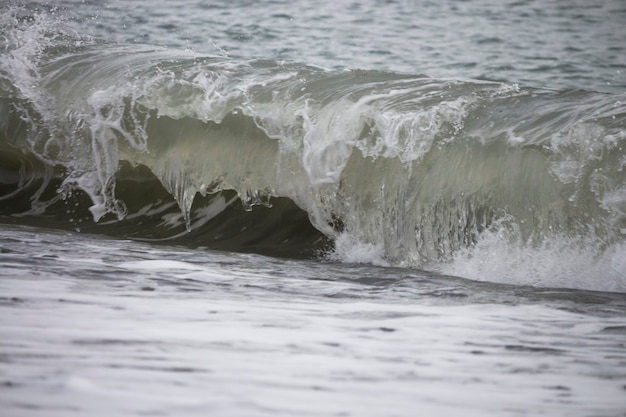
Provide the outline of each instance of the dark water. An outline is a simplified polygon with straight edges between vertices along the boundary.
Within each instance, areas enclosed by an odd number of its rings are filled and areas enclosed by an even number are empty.
[[[626,290],[626,28],[626,8],[622,1],[582,2],[433,2],[411,1],[321,2],[175,2],[95,1],[13,2],[0,6],[0,226],[2,390],[0,404],[13,415],[207,414],[230,415],[408,415],[418,407],[432,414],[507,415],[624,415],[624,294]]]

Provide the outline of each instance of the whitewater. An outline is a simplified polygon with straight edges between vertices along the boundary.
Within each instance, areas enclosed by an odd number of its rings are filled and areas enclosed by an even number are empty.
[[[624,415],[626,411],[626,111],[625,8],[621,2],[438,2],[250,2],[176,4],[132,1],[11,2],[1,6],[0,111],[0,406],[6,415],[412,415],[418,410],[427,415]]]

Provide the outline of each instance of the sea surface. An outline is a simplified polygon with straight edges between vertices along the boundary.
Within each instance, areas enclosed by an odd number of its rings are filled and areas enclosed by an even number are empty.
[[[623,0],[329,1],[17,1],[0,1],[0,416],[626,416],[626,5]]]

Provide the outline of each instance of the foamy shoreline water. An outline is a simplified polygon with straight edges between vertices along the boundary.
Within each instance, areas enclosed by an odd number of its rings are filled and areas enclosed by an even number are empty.
[[[624,343],[626,299],[620,295],[575,291],[527,289],[524,296],[514,287],[489,288],[487,284],[410,272],[399,280],[400,272],[381,268],[280,260],[258,256],[152,247],[124,241],[5,226],[1,242],[0,310],[2,409],[6,416],[139,415],[333,415],[337,414],[412,416],[416,410],[433,415],[517,416],[522,415],[620,416],[626,409],[623,395],[626,384]]]

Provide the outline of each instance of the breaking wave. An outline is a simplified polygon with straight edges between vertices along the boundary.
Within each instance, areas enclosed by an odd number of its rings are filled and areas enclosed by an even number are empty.
[[[41,15],[21,16],[13,10],[0,18],[4,41],[0,63],[0,208],[4,221],[45,224],[135,238],[233,250],[248,250],[287,256],[324,256],[344,261],[430,269],[475,279],[524,284],[626,291],[626,96],[582,90],[557,91],[500,83],[432,78],[427,76],[363,70],[331,71],[298,63],[269,60],[236,60],[150,46],[109,44],[67,33]]]

